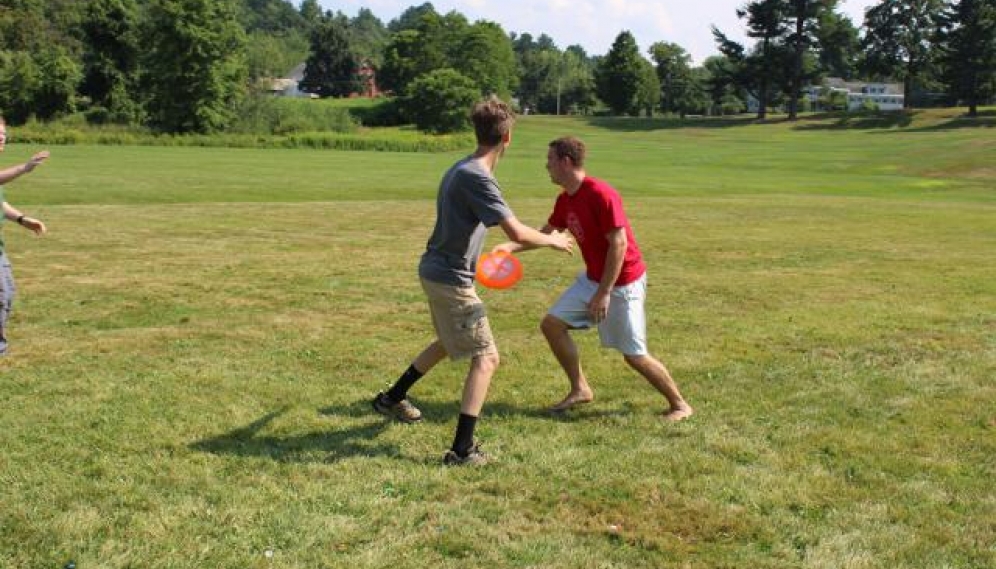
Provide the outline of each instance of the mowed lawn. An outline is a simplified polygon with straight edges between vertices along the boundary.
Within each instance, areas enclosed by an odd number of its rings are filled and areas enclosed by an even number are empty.
[[[547,250],[525,253],[525,280],[511,291],[483,291],[503,357],[478,432],[495,463],[479,469],[443,468],[439,460],[452,441],[465,363],[442,363],[411,392],[426,419],[418,426],[388,423],[369,409],[369,398],[393,381],[432,336],[415,266],[432,226],[437,178],[460,155],[129,147],[54,147],[48,165],[6,187],[7,200],[48,222],[50,233],[39,239],[9,223],[3,228],[20,293],[10,325],[11,352],[0,364],[0,568],[164,568],[683,567],[706,568],[984,568],[996,566],[996,142],[992,111],[972,124],[945,110],[903,119],[808,118],[796,125],[729,120],[693,123],[524,117],[498,175],[519,218],[541,225],[556,195],[542,168],[548,140],[575,133],[590,142],[590,171],[620,188],[649,266],[650,349],[668,365],[697,414],[679,425],[662,423],[663,400],[590,332],[577,336],[597,401],[560,418],[543,413],[568,387],[536,326],[544,311],[580,268],[580,261]],[[39,149],[18,144],[15,129],[0,165],[12,164]]]

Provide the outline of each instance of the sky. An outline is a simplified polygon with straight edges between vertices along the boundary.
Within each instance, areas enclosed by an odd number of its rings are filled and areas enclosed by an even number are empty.
[[[742,22],[736,17],[736,9],[744,5],[745,0],[436,0],[428,0],[441,15],[456,9],[471,21],[486,20],[499,23],[506,32],[529,33],[536,37],[543,33],[551,37],[560,49],[576,44],[581,45],[589,55],[604,55],[609,51],[614,40],[621,31],[628,30],[635,36],[640,52],[647,56],[651,44],[660,41],[679,44],[692,56],[694,64],[699,65],[708,57],[717,53],[711,30],[713,24],[732,39],[746,43]],[[367,8],[386,25],[410,6],[423,4],[426,0],[318,0],[322,7],[354,17],[361,8]],[[863,22],[865,9],[874,4],[876,0],[842,0],[840,11],[849,16],[858,28]]]

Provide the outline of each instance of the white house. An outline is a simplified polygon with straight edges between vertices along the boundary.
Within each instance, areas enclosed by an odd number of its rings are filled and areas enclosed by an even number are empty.
[[[305,63],[301,63],[292,69],[285,77],[273,79],[269,89],[270,93],[276,96],[310,98],[314,97],[313,94],[301,91],[298,84],[303,80],[304,72],[306,67]]]
[[[847,107],[849,111],[861,109],[867,104],[881,110],[887,111],[902,110],[904,105],[903,85],[896,83],[859,82],[848,82],[843,79],[831,77],[826,79],[822,86],[810,86],[807,90],[810,102],[815,103],[819,100],[821,91],[825,88],[846,94],[847,100]]]
[[[850,82],[840,78],[831,77],[825,79],[822,85],[811,85],[804,88],[802,96],[809,101],[811,109],[818,109],[820,100],[825,90],[840,93],[847,98],[847,110],[854,111],[863,108],[866,102],[880,110],[886,111],[903,110],[904,104],[903,85],[898,83],[854,82]],[[754,113],[758,112],[758,100],[752,96],[748,96],[747,101],[748,112]]]

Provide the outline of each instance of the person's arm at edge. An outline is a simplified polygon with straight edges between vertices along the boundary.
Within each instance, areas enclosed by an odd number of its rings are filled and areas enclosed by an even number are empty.
[[[28,161],[20,165],[9,167],[0,171],[0,185],[8,183],[14,180],[22,175],[30,172],[47,159],[50,155],[48,151],[43,151],[36,154]]]
[[[27,216],[20,211],[9,204],[5,200],[2,204],[2,215],[8,220],[15,222],[24,227],[40,235],[46,232],[46,228],[43,222],[37,219]]]

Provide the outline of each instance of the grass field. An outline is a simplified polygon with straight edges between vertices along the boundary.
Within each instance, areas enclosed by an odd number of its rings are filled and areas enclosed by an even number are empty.
[[[650,268],[649,331],[651,350],[666,362],[697,414],[681,425],[662,424],[663,400],[590,334],[577,336],[597,401],[563,418],[541,411],[564,394],[567,386],[536,327],[541,315],[578,270],[580,263],[543,250],[523,255],[527,279],[510,292],[483,291],[503,356],[478,433],[496,463],[481,469],[446,469],[439,464],[453,431],[465,364],[443,363],[411,392],[427,419],[414,426],[387,423],[369,410],[369,397],[394,380],[429,338],[430,324],[414,269],[433,222],[434,192],[440,174],[459,154],[432,154],[80,146],[54,147],[48,165],[6,187],[7,200],[47,222],[51,233],[39,240],[9,223],[3,231],[21,292],[10,324],[11,352],[0,364],[0,568],[153,568],[480,567],[541,568],[988,568],[996,566],[996,185],[994,112],[968,124],[951,110],[902,119],[815,117],[794,124],[707,121],[680,128],[669,122],[525,117],[497,174],[519,218],[541,225],[555,196],[543,169],[546,141],[561,134],[576,133],[590,142],[590,171],[620,188]],[[3,166],[39,149],[17,144],[15,130]]]

